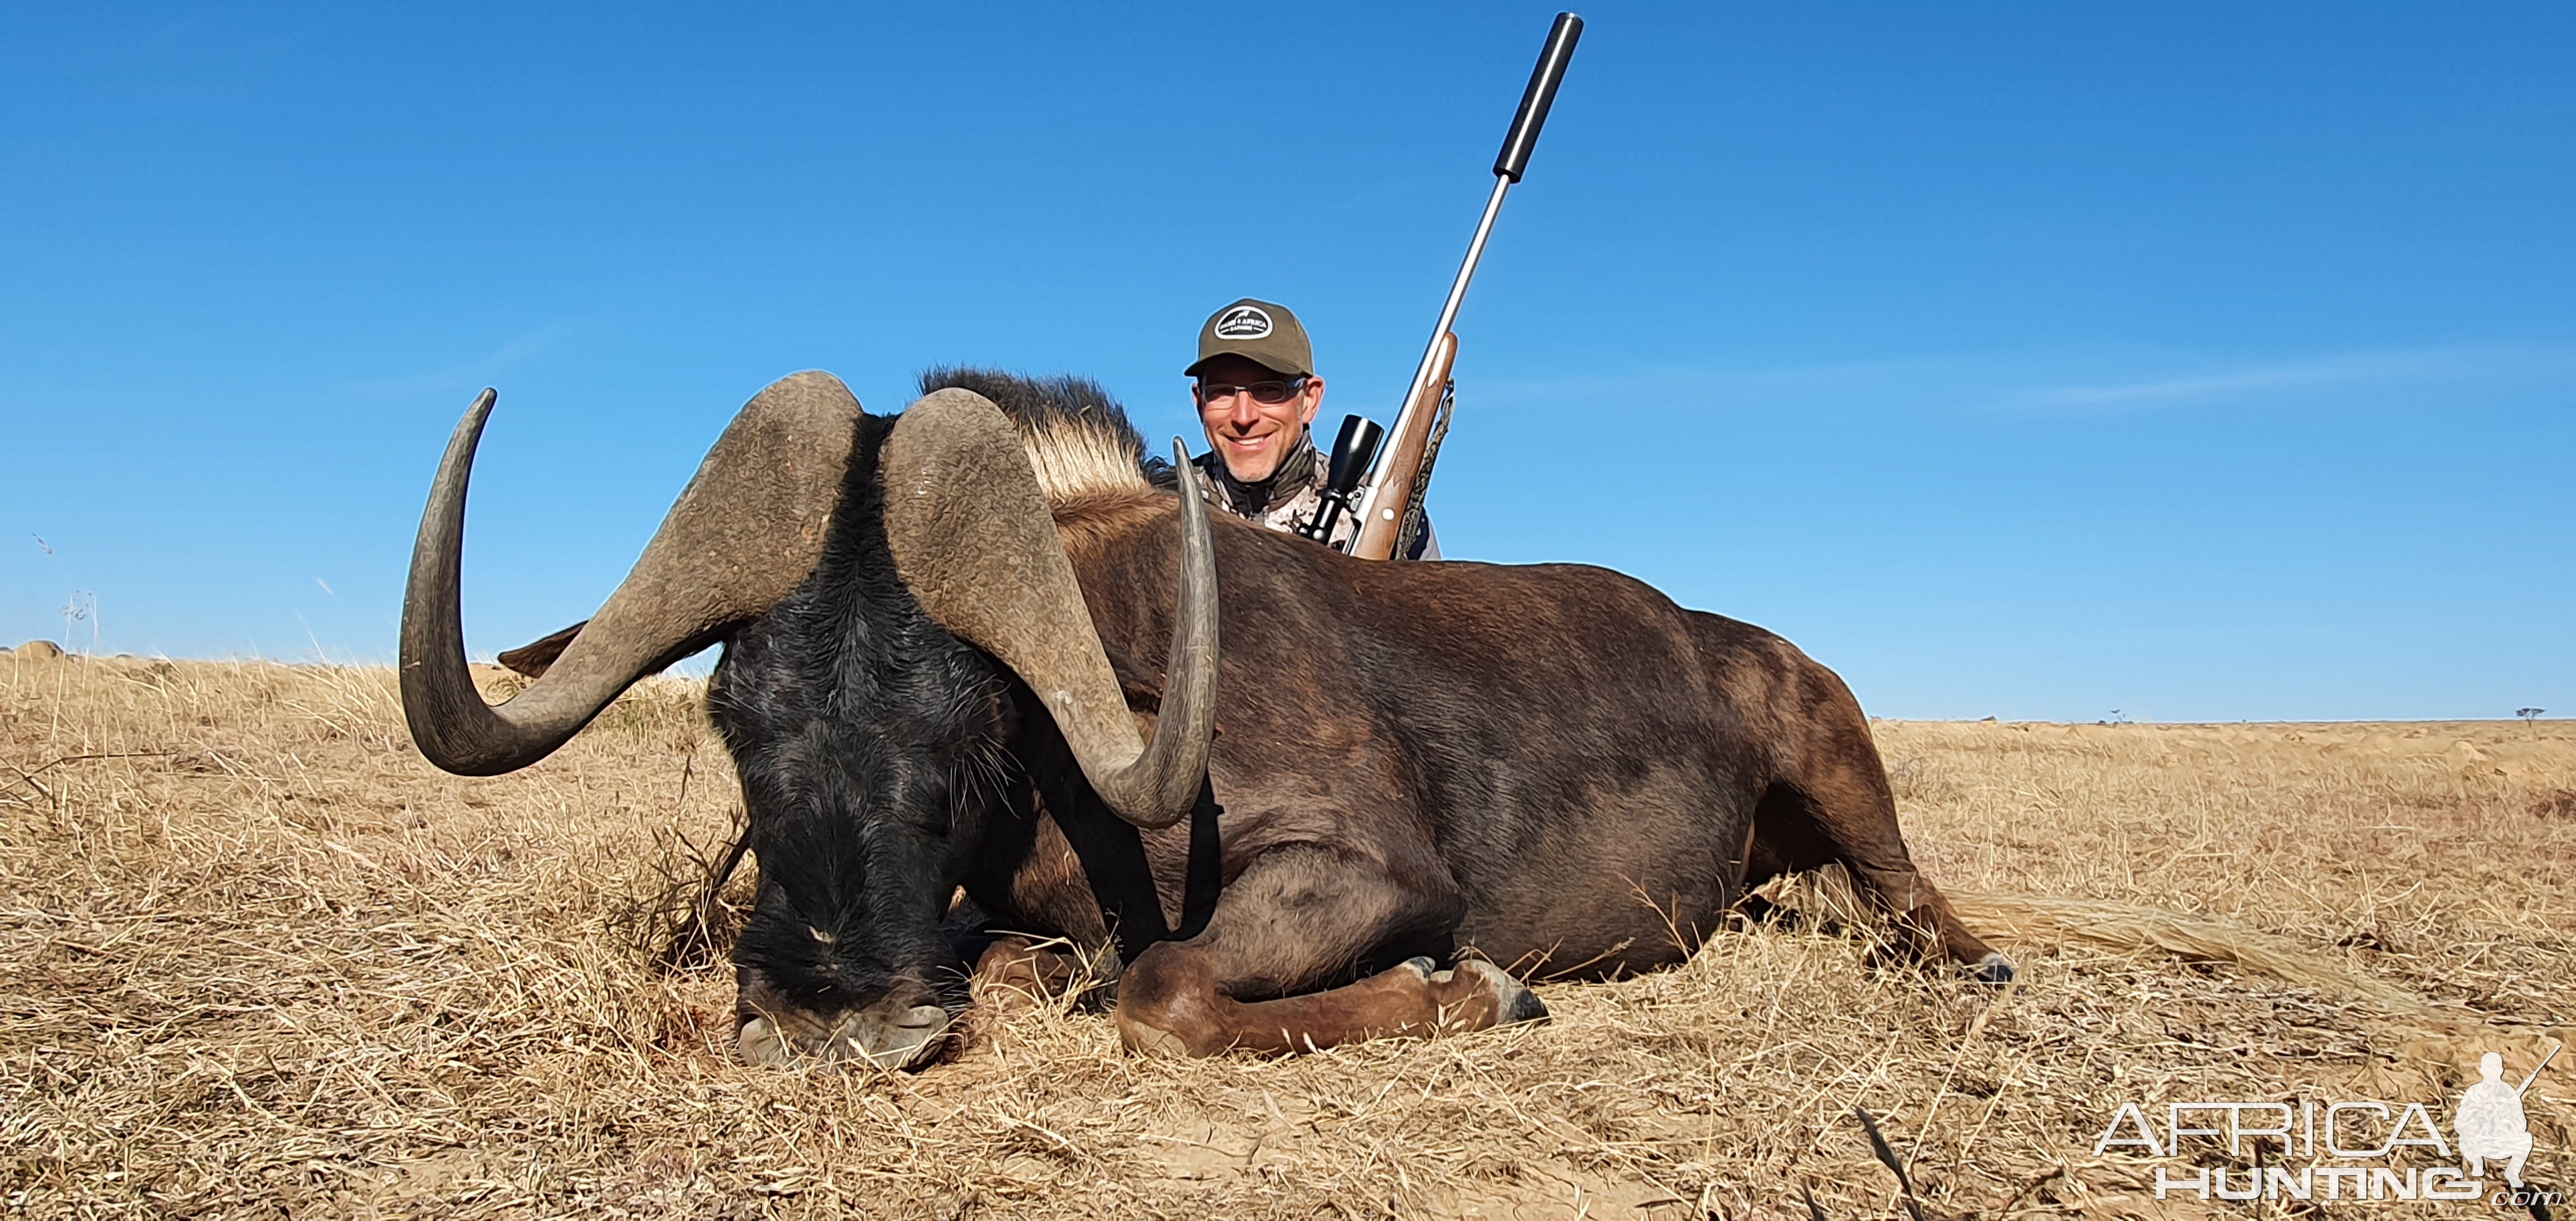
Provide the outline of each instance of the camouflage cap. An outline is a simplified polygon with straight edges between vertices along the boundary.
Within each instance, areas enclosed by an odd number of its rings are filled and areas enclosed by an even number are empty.
[[[1304,328],[1295,315],[1284,306],[1245,297],[1220,309],[1207,319],[1199,335],[1198,358],[1183,373],[1194,377],[1209,360],[1226,354],[1248,358],[1276,372],[1292,376],[1313,376],[1311,348]]]

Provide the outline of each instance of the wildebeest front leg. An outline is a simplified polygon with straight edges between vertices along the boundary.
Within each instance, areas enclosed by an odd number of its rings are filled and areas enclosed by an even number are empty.
[[[1077,994],[1095,985],[1085,964],[1062,939],[1037,940],[1016,934],[1005,934],[994,938],[977,956],[969,981],[971,995],[980,1003],[1014,1007],[1042,1004]]]
[[[1158,942],[1137,956],[1122,978],[1116,1018],[1123,1045],[1134,1052],[1206,1056],[1233,1050],[1273,1053],[1308,1051],[1376,1037],[1462,1032],[1546,1016],[1536,996],[1498,966],[1470,959],[1444,971],[1429,957],[1417,957],[1343,986],[1330,987],[1391,948],[1422,942],[1453,929],[1462,907],[1456,898],[1404,885],[1379,866],[1323,850],[1289,849],[1268,853],[1227,886],[1205,931],[1190,940]]]

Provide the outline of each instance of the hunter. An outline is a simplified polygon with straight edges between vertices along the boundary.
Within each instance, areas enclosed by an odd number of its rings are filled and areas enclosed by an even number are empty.
[[[1311,522],[1321,508],[1327,463],[1314,444],[1310,427],[1325,397],[1326,380],[1315,373],[1308,335],[1294,313],[1279,304],[1246,298],[1223,307],[1208,318],[1200,331],[1197,360],[1183,372],[1194,380],[1192,392],[1211,450],[1194,461],[1208,477],[1211,505],[1279,531],[1293,532]],[[1439,559],[1437,540],[1425,519],[1409,559]],[[1336,522],[1329,542],[1346,550],[1358,527],[1355,518],[1346,514]]]

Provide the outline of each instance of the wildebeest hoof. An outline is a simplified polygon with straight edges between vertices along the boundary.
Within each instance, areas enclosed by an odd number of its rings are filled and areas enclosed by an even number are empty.
[[[969,979],[969,992],[975,1003],[1004,1011],[1042,1007],[1081,997],[1100,986],[1075,955],[1060,948],[1060,943],[1034,943],[1023,937],[1005,935],[997,938],[980,953]]]
[[[802,1014],[756,1015],[744,1021],[737,1035],[737,1053],[746,1064],[782,1065],[808,1060],[826,1064],[864,1065],[890,1071],[921,1068],[940,1048],[953,1019],[945,1009],[934,1004],[899,1008],[879,1005],[848,1014],[827,1027]]]
[[[1440,972],[1430,979],[1435,985],[1463,978],[1483,983],[1495,1000],[1495,1025],[1544,1020],[1549,1012],[1535,993],[1498,966],[1481,959],[1464,959],[1451,971]]]
[[[1974,975],[1979,982],[2001,985],[2011,982],[2017,976],[2017,969],[2011,960],[1999,953],[1989,952],[1975,968]]]
[[[1412,970],[1425,981],[1431,980],[1437,968],[1436,960],[1426,956],[1415,956],[1398,965]]]
[[[1148,1057],[1171,1058],[1186,1058],[1193,1054],[1189,1043],[1177,1034],[1146,1023],[1128,1020],[1123,1015],[1117,1023],[1122,1045],[1129,1052]]]

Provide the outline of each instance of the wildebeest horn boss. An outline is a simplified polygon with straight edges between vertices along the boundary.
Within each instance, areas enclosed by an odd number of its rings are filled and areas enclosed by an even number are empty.
[[[401,667],[406,712],[423,754],[448,771],[492,775],[542,759],[637,678],[721,640],[708,706],[740,773],[759,872],[754,909],[736,944],[740,1053],[756,1062],[813,1056],[909,1066],[927,1058],[961,1005],[970,945],[944,924],[960,886],[992,930],[1117,950],[1116,1027],[1131,1050],[1191,1054],[1299,1050],[1381,1035],[1467,1030],[1544,1015],[1521,976],[1598,977],[1680,961],[1750,887],[1780,872],[1842,862],[1915,946],[2005,979],[2012,967],[1969,932],[1910,860],[1865,718],[1841,681],[1776,635],[1680,607],[1635,580],[1588,566],[1368,562],[1207,511],[1177,471],[1149,462],[1122,411],[1090,382],[934,370],[919,402],[897,417],[869,416],[836,378],[802,373],[764,389],[726,430],[625,582],[534,683],[501,706],[485,705],[465,666],[458,599],[464,493],[489,391],[460,423],[430,495],[406,600]]]

